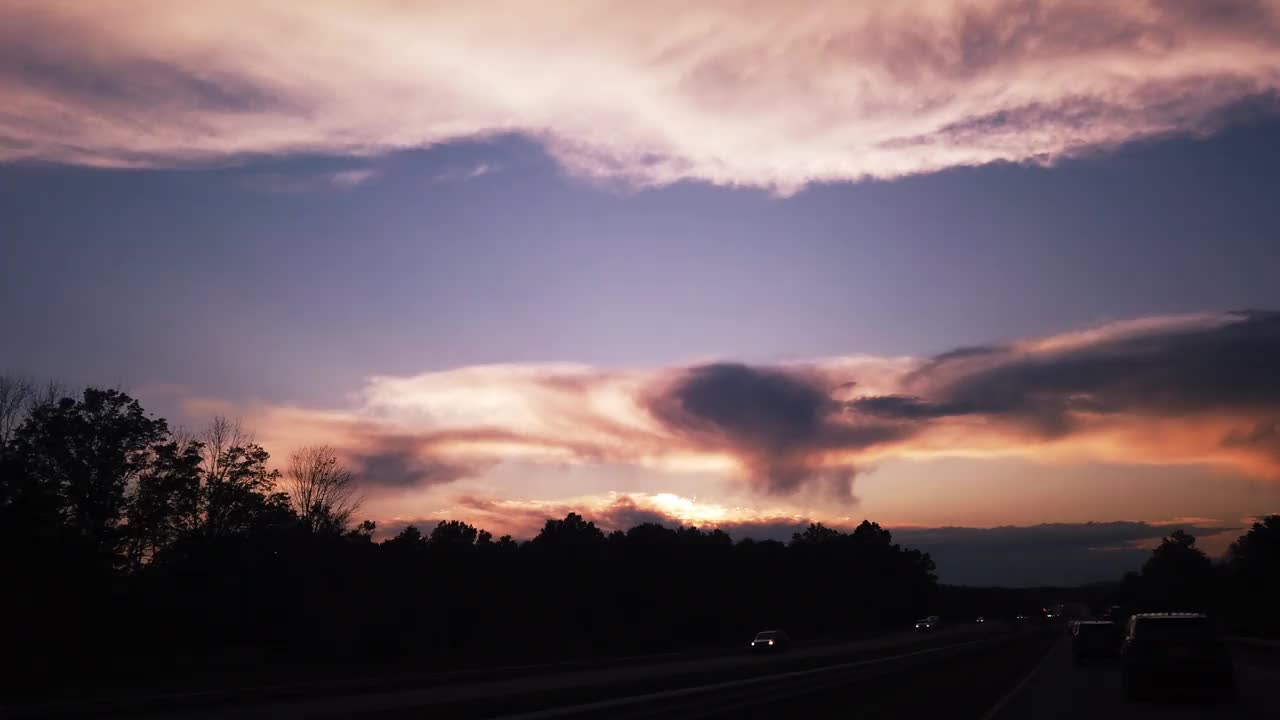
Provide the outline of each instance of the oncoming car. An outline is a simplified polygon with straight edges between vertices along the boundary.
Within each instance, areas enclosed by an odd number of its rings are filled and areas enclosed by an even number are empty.
[[[779,652],[789,649],[791,641],[788,635],[783,630],[766,630],[758,633],[750,644],[752,651],[759,652]]]
[[[941,623],[940,622],[940,617],[935,615],[931,615],[916,621],[915,628],[922,631],[932,631],[937,629]]]

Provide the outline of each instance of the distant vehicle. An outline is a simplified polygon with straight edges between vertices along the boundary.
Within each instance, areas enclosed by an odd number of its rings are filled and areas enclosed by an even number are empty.
[[[1119,651],[1120,641],[1119,627],[1114,623],[1107,621],[1074,621],[1072,625],[1072,651],[1075,662],[1080,665],[1090,659],[1114,657]]]
[[[916,621],[915,626],[916,630],[928,631],[932,631],[937,629],[941,623],[939,616],[931,615]]]
[[[1233,665],[1228,650],[1215,633],[1206,615],[1195,613],[1139,613],[1130,617],[1121,649],[1125,695],[1131,699],[1142,699],[1163,690],[1204,690],[1219,699],[1230,701],[1235,698],[1236,689]]]
[[[752,641],[750,645],[751,649],[756,652],[778,652],[790,649],[791,641],[788,635],[783,630],[768,630],[759,632]]]
[[[1116,622],[1122,622],[1124,619],[1124,611],[1122,607],[1117,605],[1112,605],[1103,610],[1100,616],[1100,619],[1109,620]]]
[[[982,616],[978,616],[975,620],[976,624],[981,624],[985,623],[985,618]]]

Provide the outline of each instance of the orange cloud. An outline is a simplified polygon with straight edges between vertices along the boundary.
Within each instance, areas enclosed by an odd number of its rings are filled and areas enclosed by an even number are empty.
[[[548,500],[513,499],[477,494],[458,494],[450,499],[447,506],[430,515],[410,518],[393,517],[379,522],[379,534],[390,537],[411,523],[426,531],[442,520],[462,520],[500,536],[504,534],[526,539],[535,536],[547,520],[575,513],[591,520],[605,531],[626,530],[643,523],[655,523],[670,526],[680,525],[743,531],[746,535],[785,538],[814,521],[821,521],[833,526],[853,526],[858,522],[848,517],[834,516],[818,518],[782,510],[764,510],[703,501],[670,493],[611,493],[601,495],[589,495]]]
[[[405,3],[398,0],[180,3],[157,0],[0,0],[0,160],[36,159],[110,167],[204,163],[263,153],[313,152],[364,155],[513,131],[537,138],[572,173],[645,185],[692,179],[790,192],[811,182],[885,178],[999,161],[1048,163],[1065,156],[1152,136],[1212,131],[1233,104],[1280,89],[1280,1],[1194,2],[1075,0],[968,0],[898,3],[712,1],[596,2]]]
[[[1280,478],[1280,382],[1273,371],[1280,361],[1280,314],[1255,312],[1143,319],[1002,346],[969,348],[919,360],[832,359],[767,367],[720,363],[650,370],[605,370],[570,364],[477,366],[411,377],[372,377],[351,409],[329,411],[269,406],[243,409],[240,413],[278,457],[299,445],[322,442],[338,448],[373,487],[405,488],[482,477],[501,461],[553,464],[626,464],[676,471],[707,471],[741,482],[757,495],[778,497],[817,491],[827,498],[849,500],[856,471],[896,457],[1024,457],[1055,463],[1213,464],[1268,478]]]

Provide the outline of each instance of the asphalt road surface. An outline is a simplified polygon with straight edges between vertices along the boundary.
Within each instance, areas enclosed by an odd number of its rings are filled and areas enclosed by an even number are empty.
[[[354,693],[319,687],[281,696],[244,695],[178,696],[139,702],[28,708],[14,717],[267,718],[506,718],[510,720],[538,720],[596,718],[678,720],[692,718],[850,717],[869,718],[934,717],[979,719],[1042,658],[1057,635],[1056,631],[991,625],[956,627],[928,635],[901,633],[850,643],[804,647],[773,656],[753,656],[747,649],[718,656],[673,658],[586,669],[495,675],[463,682],[426,678],[415,684]]]
[[[1233,648],[1239,697],[1234,704],[1170,699],[1135,702],[1126,700],[1122,691],[1120,667],[1114,660],[1078,666],[1073,663],[1068,637],[1063,637],[1055,645],[1028,681],[993,720],[1086,720],[1172,718],[1179,720],[1198,720],[1202,718],[1280,718],[1280,697],[1275,693],[1280,687],[1280,663],[1275,656],[1251,651],[1246,648]]]
[[[1052,641],[1053,631],[1035,630],[1018,633],[994,634],[868,660],[831,664],[801,671],[785,672],[760,677],[637,696],[625,696],[594,703],[556,707],[540,711],[505,716],[502,720],[578,720],[582,718],[609,718],[613,720],[726,720],[730,718],[771,719],[820,718],[856,718],[860,720],[886,720],[899,718],[964,719],[984,720],[1002,697],[1026,675],[1027,669],[1041,659]]]
[[[311,687],[275,695],[256,693],[176,696],[149,702],[87,706],[80,704],[0,711],[4,717],[275,718],[405,718],[444,717],[462,720],[587,720],[684,720],[856,718],[860,720],[919,718],[954,720],[1090,720],[1160,718],[1279,718],[1274,691],[1280,687],[1280,654],[1274,649],[1234,647],[1239,696],[1235,703],[1131,702],[1123,697],[1119,666],[1113,661],[1077,666],[1072,659],[1069,640],[1061,627],[1018,627],[990,623],[985,626],[952,627],[929,635],[898,633],[855,642],[803,647],[779,655],[756,656],[744,651],[689,657],[651,657],[593,667],[512,669],[467,676],[424,676],[413,682],[362,689]]]

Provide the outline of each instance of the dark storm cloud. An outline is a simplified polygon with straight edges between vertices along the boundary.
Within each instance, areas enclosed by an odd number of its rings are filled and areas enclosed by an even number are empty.
[[[1138,569],[1150,555],[1150,549],[1141,546],[1171,534],[1176,527],[1138,522],[1063,523],[989,528],[950,527],[897,529],[893,531],[894,539],[905,546],[928,552],[937,564],[940,581],[950,584],[1025,586],[1066,586],[1117,580],[1127,571]],[[1185,527],[1195,536],[1202,538],[1239,529],[1219,527]]]
[[[767,369],[727,363],[690,368],[648,400],[649,411],[668,429],[695,444],[713,450],[727,450],[745,462],[756,488],[772,494],[790,494],[806,484],[819,485],[838,496],[850,497],[853,468],[822,468],[818,460],[823,453],[864,449],[903,437],[903,428],[893,423],[866,422],[852,423],[842,416],[845,405],[832,399],[831,390],[820,377],[796,370]]]
[[[1127,326],[1108,326],[1074,336],[1062,336],[1046,342],[960,348],[937,356],[902,377],[901,388],[910,392],[837,400],[833,394],[858,388],[857,379],[831,378],[816,369],[766,368],[724,363],[695,367],[677,373],[643,401],[653,416],[668,430],[697,449],[729,452],[744,464],[755,489],[774,494],[791,494],[804,487],[819,487],[848,498],[855,469],[848,459],[860,452],[905,441],[950,418],[975,418],[1024,440],[1064,440],[1101,419],[1123,416],[1141,423],[1143,417],[1193,419],[1210,414],[1239,418],[1249,426],[1206,441],[1211,446],[1280,458],[1275,428],[1280,416],[1280,313],[1248,311],[1188,320],[1171,319]]]
[[[1246,430],[1230,432],[1223,440],[1223,446],[1231,448],[1241,448],[1263,452],[1280,460],[1280,419],[1273,419],[1256,423],[1253,427]]]
[[[953,405],[941,405],[928,402],[918,397],[899,395],[888,395],[884,396],[870,396],[851,401],[848,406],[864,415],[884,417],[906,420],[925,420],[950,415],[963,414],[963,408]]]
[[[372,436],[360,447],[345,451],[348,458],[357,469],[359,482],[369,489],[422,487],[452,482],[481,472],[487,468],[485,464],[452,462],[433,457],[424,453],[424,439],[416,436],[400,435]]]
[[[994,549],[1035,545],[1046,550],[1060,548],[1119,549],[1140,541],[1161,537],[1169,532],[1168,528],[1143,522],[1115,521],[1111,522],[1066,523],[1048,523],[1031,526],[1004,526],[991,528],[950,527],[928,528],[909,528],[896,531],[899,538],[908,539],[916,546],[944,544],[957,547],[961,546],[986,549]]]
[[[902,395],[861,398],[852,404],[858,411],[878,417],[914,421],[960,415],[981,415],[1012,420],[1042,435],[1054,438],[1074,430],[1073,413],[1083,412],[1105,415],[1123,413],[1182,415],[1221,411],[1280,412],[1280,313],[1253,311],[1232,314],[1235,321],[1210,327],[1180,328],[1108,338],[1055,352],[1018,353],[1010,349],[989,348],[941,355],[910,376],[909,383],[927,388],[928,398]]]

